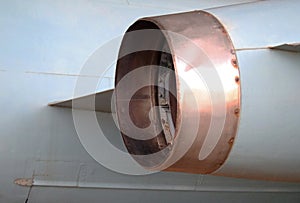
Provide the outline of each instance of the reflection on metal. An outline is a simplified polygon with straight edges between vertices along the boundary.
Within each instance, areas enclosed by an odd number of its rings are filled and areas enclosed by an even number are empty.
[[[164,170],[205,174],[210,173],[215,175],[265,180],[299,182],[300,178],[299,124],[300,118],[299,101],[299,91],[300,59],[298,55],[300,48],[299,39],[300,33],[298,15],[299,1],[292,0],[287,2],[277,1],[264,1],[248,4],[210,9],[205,12],[198,11],[140,19],[127,30],[120,49],[116,73],[116,110],[124,143],[135,160],[147,169],[156,170]],[[130,73],[138,70],[142,67],[149,66],[139,78],[127,81],[125,87],[118,88],[118,84]],[[157,78],[164,78],[153,86],[144,87],[133,96],[126,93],[126,88],[132,89],[137,88],[142,81],[155,82]],[[129,126],[130,122],[144,129],[154,124],[145,134],[152,134],[156,137],[150,139],[143,139],[143,135],[138,133]],[[129,118],[125,112],[127,101],[136,104],[129,106]],[[161,66],[170,70],[171,75],[164,76]],[[275,22],[274,17],[284,6],[285,10]],[[165,89],[175,90],[175,100]],[[137,44],[140,50],[127,54],[127,52],[134,49]],[[219,77],[214,77],[213,69]],[[175,129],[173,134],[169,125]],[[134,32],[141,32],[136,37]],[[155,88],[156,84],[163,89]]]
[[[272,49],[284,51],[297,52],[299,53],[300,51],[300,43],[293,43],[291,44],[283,44],[276,46],[270,47],[270,49]]]
[[[300,59],[298,54],[300,30],[299,11],[300,1],[292,0],[288,1],[266,1],[223,8],[210,9],[206,10],[218,18],[226,29],[233,42],[239,65],[241,92],[241,107],[239,111],[239,120],[238,131],[233,148],[228,158],[222,167],[213,174],[217,175],[248,178],[254,179],[279,181],[300,182],[300,151],[298,145],[300,141],[300,111],[298,107],[300,103],[299,95],[300,83],[299,77],[300,73],[299,65]],[[280,17],[274,20],[274,16],[280,12]]]
[[[20,186],[30,187],[33,186],[33,179],[31,178],[19,178],[21,179],[17,179],[13,182],[16,184]]]
[[[111,104],[113,92],[113,89],[109,90],[108,90],[85,96],[71,99],[64,101],[59,102],[55,102],[48,104],[50,106],[68,108],[72,108],[72,103],[76,101],[76,107],[77,109],[88,110],[94,110],[100,112],[110,112],[112,111]]]
[[[239,73],[234,48],[225,29],[216,18],[206,12],[197,11],[187,13],[142,19],[133,24],[125,34],[120,51],[116,74],[116,87],[117,113],[123,138],[128,150],[139,163],[148,169],[176,171],[195,173],[210,173],[218,169],[225,161],[231,149],[236,133],[238,121],[235,110],[240,108],[239,94]],[[147,133],[152,133],[156,138],[145,140],[132,139],[133,130],[128,130],[128,122],[133,122],[136,126],[145,127],[149,126],[151,122],[162,126],[162,131],[158,132],[150,129]],[[145,70],[143,77],[139,77],[134,81],[130,80],[119,88],[118,83],[130,73],[144,66],[149,66],[148,70]],[[157,85],[142,88],[133,97],[126,92],[126,88],[131,89],[139,89],[140,80],[152,82]],[[129,55],[122,56],[131,48],[133,44],[139,44],[144,51],[135,52]],[[136,104],[129,107],[132,121],[123,113],[126,106],[126,101]],[[151,30],[143,31],[145,36],[132,37],[132,31],[138,31],[145,29],[153,29],[157,32]],[[147,155],[163,151],[161,156],[139,157],[134,155]],[[149,116],[149,112],[155,105],[160,109]],[[163,70],[171,70],[166,75]]]

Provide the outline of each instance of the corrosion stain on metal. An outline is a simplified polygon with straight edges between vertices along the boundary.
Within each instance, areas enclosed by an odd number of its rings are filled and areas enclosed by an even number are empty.
[[[17,185],[27,187],[32,187],[33,185],[33,179],[31,178],[20,178],[18,179],[17,179],[13,182]]]

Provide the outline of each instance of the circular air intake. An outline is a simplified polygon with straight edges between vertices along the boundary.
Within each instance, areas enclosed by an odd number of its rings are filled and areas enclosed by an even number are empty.
[[[230,151],[236,134],[240,108],[240,102],[239,71],[233,46],[225,29],[217,19],[208,13],[196,11],[187,13],[142,19],[133,24],[127,31],[123,39],[119,54],[119,59],[117,64],[115,85],[116,89],[116,111],[118,118],[119,126],[123,139],[128,151],[136,161],[146,168],[152,170],[163,170],[180,171],[194,173],[211,173],[220,167],[225,161]]]

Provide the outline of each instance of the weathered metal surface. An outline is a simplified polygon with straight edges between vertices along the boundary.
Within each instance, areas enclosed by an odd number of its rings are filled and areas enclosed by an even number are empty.
[[[21,179],[17,179],[13,182],[16,184],[20,186],[24,186],[29,187],[33,186],[33,178],[19,178]]]
[[[236,61],[233,47],[226,31],[216,18],[205,12],[196,11],[187,13],[141,19],[131,26],[125,36],[120,50],[116,73],[116,89],[117,113],[123,138],[129,152],[134,155],[145,155],[162,153],[162,155],[144,156],[140,157],[134,156],[137,161],[147,168],[195,173],[211,173],[220,167],[225,161],[230,151],[236,133],[238,118],[235,112],[239,107],[239,74],[237,64],[232,65],[232,61]],[[164,99],[173,117],[167,122],[169,130],[170,123],[173,119],[175,133],[172,137],[166,135],[166,119],[162,119],[163,106],[160,102],[160,97],[164,97],[160,90],[156,91],[154,86],[148,86],[147,91],[140,92],[141,96],[137,98],[128,92],[140,89],[139,85],[146,81],[155,83],[155,75],[162,74],[159,68],[168,66],[161,62],[166,52],[170,55],[168,68],[175,71],[170,71],[173,75],[169,81],[169,77],[164,79],[168,85],[161,88],[170,88],[168,94],[174,96],[177,100]],[[153,134],[154,138],[146,140],[142,135],[137,133],[128,125],[132,122],[139,127],[147,127],[151,122],[155,123],[153,129],[149,127],[147,134]],[[146,66],[150,67],[144,70],[144,74],[136,77],[132,80],[128,80],[126,84],[119,85],[127,76]],[[129,114],[136,115],[129,117],[126,112],[126,102],[132,102],[136,100],[140,105],[129,106]],[[141,51],[126,56],[137,43]],[[137,37],[130,36],[144,29],[155,29],[156,31],[149,30]],[[155,106],[160,107],[161,111],[152,113],[149,119],[149,110]],[[162,125],[162,131],[154,130],[158,125]],[[212,130],[211,126],[216,129],[221,128],[219,132]],[[164,139],[165,143],[161,145],[159,139]],[[133,135],[138,135],[133,139]]]
[[[177,152],[181,153],[189,140],[192,144],[186,154],[173,165],[168,166],[167,170],[198,173],[210,173],[214,171],[216,175],[294,182],[300,181],[299,164],[300,151],[296,145],[300,142],[299,131],[300,111],[295,107],[299,106],[300,100],[297,93],[300,86],[298,78],[300,71],[299,66],[298,45],[300,31],[297,16],[297,10],[300,5],[297,1],[282,2],[278,1],[265,1],[260,2],[207,10],[210,14],[205,15],[201,12],[194,12],[142,19],[130,27],[128,31],[146,29],[160,29],[163,36],[155,35],[143,37],[149,41],[143,44],[145,48],[156,48],[163,40],[167,42],[172,53],[173,61],[172,67],[175,71],[177,96],[177,109],[175,125],[176,130],[174,139],[161,148],[156,148],[154,152],[168,148],[163,157],[154,157],[163,161],[153,161],[150,156],[148,161],[154,163],[151,168],[162,169],[175,157]],[[217,128],[211,121],[215,115],[211,114],[213,106],[207,102],[198,107],[190,102],[194,98],[184,99],[189,94],[205,100],[207,96],[203,90],[196,90],[202,85],[200,80],[195,82],[192,76],[187,77],[183,75],[191,69],[182,62],[182,56],[188,55],[192,62],[188,61],[201,72],[201,65],[209,62],[183,40],[176,40],[168,31],[182,34],[202,48],[214,65],[219,70],[219,75],[223,83],[226,100],[226,121],[217,145],[207,139],[210,125]],[[143,54],[137,53],[119,60],[117,65],[116,84],[128,73],[144,65],[145,59],[149,60],[146,65],[157,65],[157,53],[148,52]],[[138,152],[146,156],[151,150],[142,151],[145,147],[139,148],[136,140],[129,139],[130,135],[123,132],[123,138],[130,152],[134,155]],[[131,49],[134,43],[141,44],[138,37],[129,38],[125,35],[120,54]],[[122,102],[117,105],[121,130],[126,129],[126,119],[121,111],[125,109]],[[185,121],[192,117],[196,118],[196,114],[192,109],[199,109],[198,113],[203,115],[199,123],[199,131],[192,129],[192,123],[196,120]],[[274,13],[283,8],[286,10],[274,24]],[[151,149],[155,147],[152,139],[151,143],[144,141],[143,145]],[[148,157],[134,158],[142,165],[146,162]],[[229,155],[229,161],[225,161],[233,144],[236,152]],[[121,91],[116,95],[125,100],[127,95]],[[188,87],[182,86],[184,77],[186,83],[193,87],[191,92]],[[145,93],[150,101],[153,96],[153,90]],[[148,104],[147,111],[157,104],[153,101]],[[182,121],[191,122],[186,129],[182,126]],[[239,142],[234,142],[236,131],[239,126],[238,136]],[[138,109],[129,109],[132,113],[144,108],[141,104]],[[143,79],[151,81],[150,74],[146,74]],[[159,124],[158,116],[153,116],[153,121]],[[145,112],[138,118],[148,118]],[[193,131],[199,134],[195,137],[190,137]],[[135,86],[135,82],[129,81],[128,86]],[[211,89],[209,93],[214,94],[217,89]],[[242,106],[239,105],[240,90]],[[218,138],[216,130],[212,137]],[[186,66],[185,71],[181,71],[182,66]],[[219,118],[222,110],[218,108]],[[229,36],[234,43],[230,43]],[[215,16],[218,20],[214,19],[211,15]],[[279,49],[286,52],[278,52]],[[222,104],[220,99],[217,103]],[[238,126],[239,117],[241,120]],[[238,70],[242,72],[240,76]],[[185,135],[181,140],[181,135]]]
[[[247,180],[207,176],[198,182],[208,186],[211,191],[221,185],[226,190],[232,188],[233,192],[228,193],[216,192],[193,192],[163,191],[164,185],[168,184],[168,188],[172,188],[172,184],[182,189],[188,187],[193,190],[191,183],[197,178],[193,175],[172,173],[155,176],[145,176],[141,178],[134,176],[127,176],[109,171],[92,159],[82,146],[77,137],[74,127],[70,110],[61,108],[50,108],[46,105],[51,101],[71,98],[78,73],[82,65],[91,53],[100,45],[114,37],[122,34],[133,21],[140,17],[161,14],[165,14],[171,10],[159,8],[171,2],[163,1],[152,2],[149,6],[140,2],[139,5],[129,6],[121,0],[110,1],[102,0],[95,2],[78,1],[72,5],[62,1],[34,1],[30,0],[21,5],[18,1],[1,1],[0,12],[1,22],[0,42],[1,46],[0,53],[1,68],[0,79],[1,86],[0,149],[0,203],[25,202],[30,187],[22,187],[12,182],[18,177],[32,177],[35,170],[34,184],[38,184],[40,180],[67,185],[77,183],[78,174],[80,170],[80,163],[85,163],[90,170],[84,176],[84,168],[79,178],[80,186],[105,183],[104,187],[110,188],[87,189],[56,187],[43,187],[33,186],[28,202],[41,202],[45,203],[60,202],[116,202],[121,200],[125,202],[153,202],[153,198],[158,201],[173,202],[182,202],[182,198],[199,203],[199,199],[206,201],[214,201],[231,202],[233,198],[238,198],[248,202],[255,200],[299,202],[299,194],[289,192],[299,190],[299,184],[265,182],[261,181],[252,182],[251,187],[256,193],[234,193],[234,189],[250,186]],[[158,191],[142,190],[126,190],[132,183],[137,187],[146,183],[151,189],[159,183]],[[118,137],[109,120],[103,120],[112,139]],[[201,9],[195,1],[187,10]],[[67,167],[62,163],[74,163]],[[173,11],[182,10],[180,5]],[[113,53],[118,50],[106,50]],[[106,118],[105,114],[101,114],[101,118]],[[275,193],[263,193],[269,190]],[[179,4],[188,4],[183,1]],[[281,193],[274,191],[287,191]],[[47,163],[42,165],[42,160]]]

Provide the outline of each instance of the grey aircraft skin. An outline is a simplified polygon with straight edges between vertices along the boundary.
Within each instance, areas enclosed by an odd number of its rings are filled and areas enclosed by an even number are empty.
[[[7,1],[1,0],[0,5],[0,90],[0,106],[1,110],[0,123],[0,203],[12,203],[93,202],[300,202],[300,184],[296,182],[278,182],[173,172],[160,172],[147,175],[127,175],[109,169],[95,160],[80,142],[73,118],[72,109],[49,106],[49,104],[74,98],[74,90],[79,78],[100,82],[94,92],[82,91],[81,96],[114,88],[115,61],[108,68],[98,64],[100,69],[106,70],[105,75],[82,75],[81,70],[95,51],[116,38],[122,36],[131,24],[142,17],[221,7],[257,3],[253,0],[176,1],[159,0],[144,1],[136,0],[104,0],[92,1],[84,0],[72,1],[68,0],[58,1],[23,1],[17,0]],[[107,139],[117,147],[124,147],[119,131],[113,122],[111,113],[97,111],[96,115]],[[112,160],[114,159],[110,151],[98,150]],[[106,51],[117,57],[119,49],[107,49]]]

